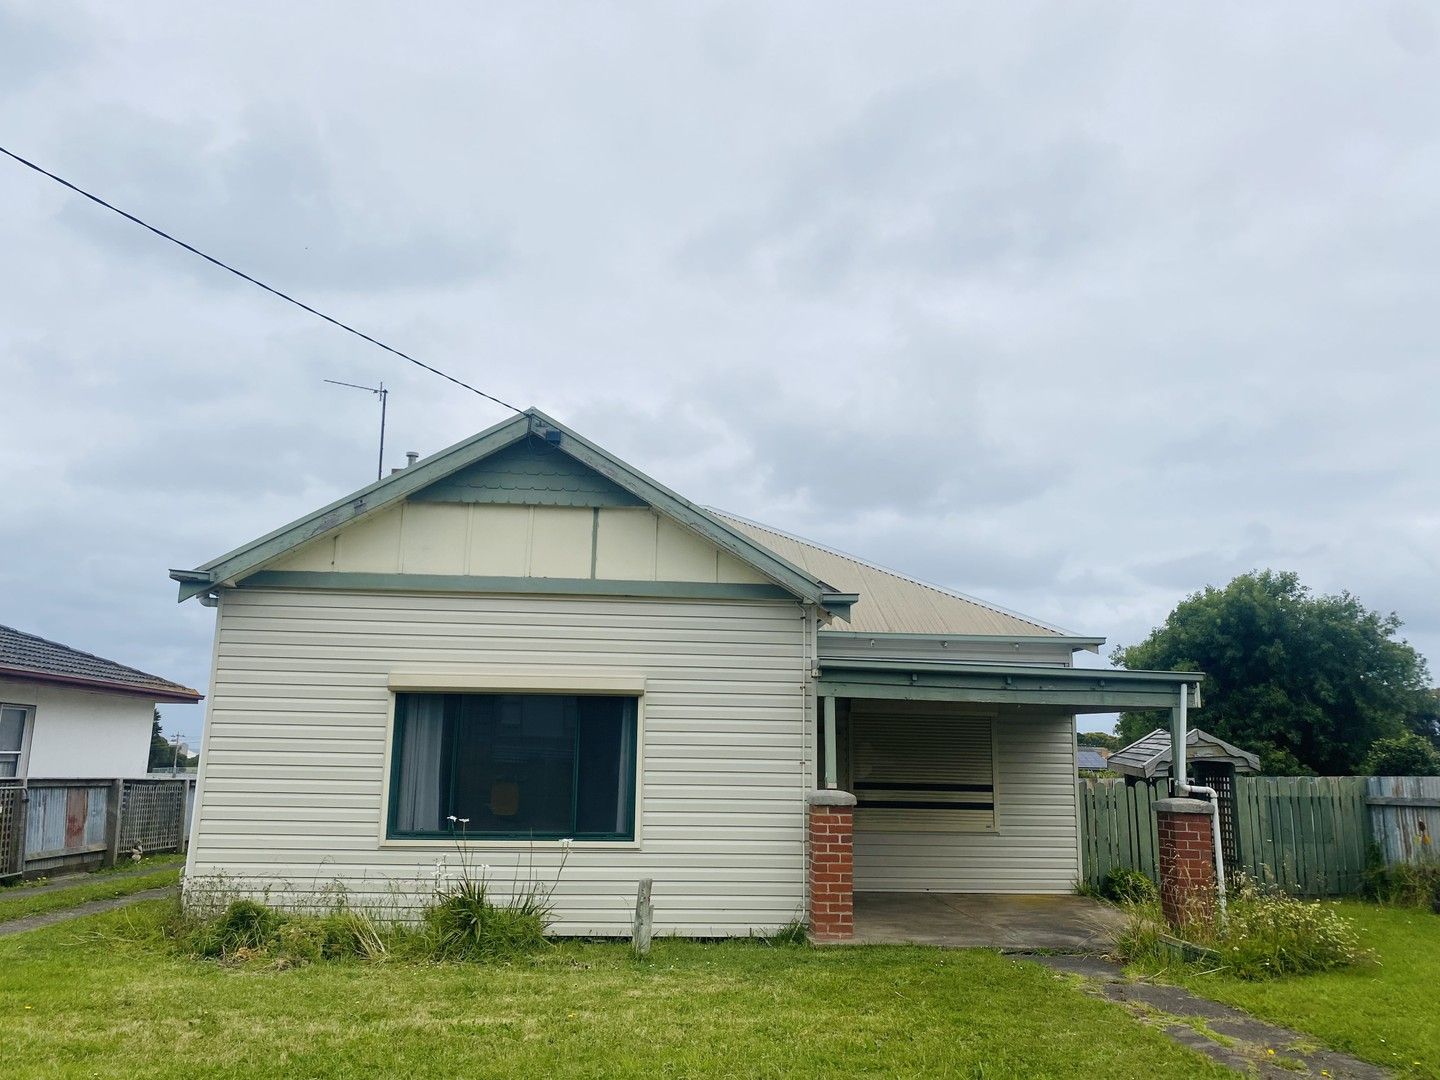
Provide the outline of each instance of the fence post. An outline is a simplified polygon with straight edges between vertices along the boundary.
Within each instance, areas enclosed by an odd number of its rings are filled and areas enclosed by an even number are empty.
[[[28,829],[29,791],[27,779],[20,779],[16,811],[17,815],[16,828],[18,834],[15,840],[16,859],[15,872],[24,874],[28,852]]]
[[[103,867],[114,867],[118,860],[121,826],[124,780],[119,778],[110,782],[106,812],[106,850],[102,863]]]

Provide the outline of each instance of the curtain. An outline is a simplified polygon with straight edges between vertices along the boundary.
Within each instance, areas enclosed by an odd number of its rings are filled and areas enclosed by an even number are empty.
[[[400,753],[400,775],[397,826],[400,831],[431,831],[440,829],[444,696],[437,694],[416,694],[407,696]]]
[[[633,796],[634,769],[638,753],[632,753],[635,743],[635,732],[637,708],[635,698],[624,699],[620,729],[618,752],[620,756],[618,771],[615,825],[614,830],[618,835],[630,832]]]

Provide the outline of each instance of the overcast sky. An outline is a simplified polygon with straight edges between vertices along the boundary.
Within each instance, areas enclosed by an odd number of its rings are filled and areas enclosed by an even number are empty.
[[[1440,21],[1426,2],[1251,4],[436,4],[64,4],[0,2],[0,142],[212,252],[511,402],[537,405],[686,495],[1119,645],[1140,640],[1185,594],[1257,566],[1296,570],[1317,591],[1351,590],[1368,606],[1399,613],[1415,646],[1440,661],[1440,370],[1435,345],[1440,302]],[[206,689],[214,612],[175,599],[166,568],[194,566],[374,479],[377,409],[369,395],[324,385],[325,378],[391,386],[389,457],[431,452],[504,418],[506,413],[267,296],[21,168],[0,159],[0,621]],[[167,726],[199,734],[201,708],[166,706]]]

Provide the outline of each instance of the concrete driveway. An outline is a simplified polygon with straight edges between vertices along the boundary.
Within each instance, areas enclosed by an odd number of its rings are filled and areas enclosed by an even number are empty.
[[[1020,950],[1105,951],[1112,946],[1115,934],[1124,924],[1124,916],[1111,905],[1073,895],[986,894],[857,892],[854,896],[854,944],[921,944],[959,948],[980,947]]]

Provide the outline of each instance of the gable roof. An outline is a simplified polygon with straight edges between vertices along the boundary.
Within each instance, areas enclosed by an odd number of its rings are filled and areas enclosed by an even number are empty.
[[[755,522],[717,511],[716,516],[791,562],[859,597],[847,616],[848,630],[861,633],[896,633],[938,635],[971,635],[1023,637],[1070,637],[1064,630],[921,580]]]
[[[447,484],[446,498],[455,499],[495,501],[508,469],[525,475],[530,486],[537,475],[557,478],[553,490],[560,493],[581,485],[578,477],[544,462],[556,450],[580,465],[593,482],[584,498],[634,499],[707,539],[800,599],[844,617],[856,599],[754,540],[715,515],[676,494],[533,407],[295,521],[192,570],[170,570],[170,577],[179,582],[180,601],[244,577],[288,551],[409,497],[423,498],[422,491]],[[473,465],[499,458],[500,467],[467,476]],[[532,439],[542,445],[523,448]]]
[[[95,655],[6,626],[0,626],[0,676],[123,692],[158,701],[198,702],[204,695],[190,688]]]
[[[1159,728],[1112,754],[1108,760],[1108,769],[1127,775],[1148,779],[1169,775],[1172,753],[1170,731]],[[1258,773],[1260,766],[1259,757],[1201,729],[1190,727],[1186,739],[1187,755],[1190,761],[1220,761],[1232,764],[1241,771]]]

